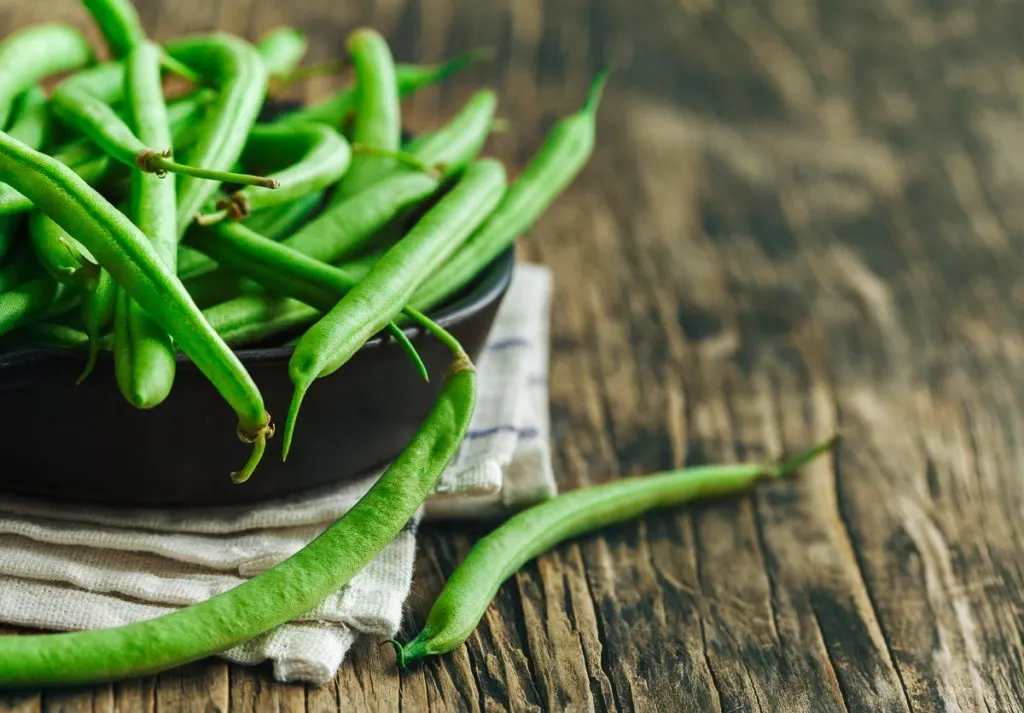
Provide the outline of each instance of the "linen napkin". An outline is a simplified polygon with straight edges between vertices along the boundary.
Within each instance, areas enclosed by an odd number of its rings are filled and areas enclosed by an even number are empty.
[[[353,505],[374,482],[379,471],[354,482],[255,506],[193,510],[132,510],[59,506],[20,498],[0,497],[0,623],[51,630],[79,630],[113,626],[154,617],[218,594],[295,553]],[[249,665],[270,661],[277,680],[324,683],[336,673],[357,636],[390,637],[397,632],[412,579],[417,527],[421,517],[440,518],[496,517],[553,496],[556,491],[550,460],[547,376],[551,275],[543,266],[519,264],[478,363],[479,398],[467,437],[424,508],[366,568],[307,615],[222,654],[227,659]]]

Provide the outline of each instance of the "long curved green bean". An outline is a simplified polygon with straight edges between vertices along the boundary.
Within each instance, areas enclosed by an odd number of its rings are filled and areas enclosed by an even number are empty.
[[[148,39],[135,6],[131,0],[82,0],[83,5],[93,18],[106,41],[115,59],[122,59],[136,47]],[[195,73],[161,52],[160,63],[174,73],[191,81],[197,81]]]
[[[425,164],[439,167],[444,179],[460,172],[478,155],[491,132],[497,100],[495,92],[485,89],[475,93],[455,117],[446,125],[419,143],[411,153]]]
[[[267,71],[260,53],[250,44],[240,38],[222,33],[193,36],[168,44],[166,48],[169,54],[197,71],[218,90],[205,119],[198,131],[198,139],[182,157],[188,163],[209,167],[215,170],[229,170],[239,159],[250,131],[256,122],[267,93]],[[177,219],[179,240],[195,215],[217,191],[217,184],[185,176],[179,179]]]
[[[0,688],[84,684],[152,674],[229,649],[309,611],[362,570],[398,534],[423,503],[454,456],[467,431],[476,399],[475,371],[464,352],[457,355],[440,396],[405,449],[359,501],[349,511],[305,547],[281,563],[226,592],[194,605],[156,618],[109,629],[46,635],[0,637]]]
[[[162,403],[171,391],[176,371],[175,348],[169,335],[145,310],[122,291],[118,294],[114,314],[114,363],[116,380],[123,395],[135,408],[148,409]],[[126,95],[131,124],[141,140],[150,145],[171,145],[172,136],[160,78],[160,48],[148,41],[143,41],[130,50],[125,60]],[[170,270],[174,272],[177,251],[176,196],[175,183],[139,170],[133,170],[132,177],[130,216],[143,234],[150,238],[160,258]]]
[[[16,98],[47,76],[83,67],[93,61],[93,52],[86,38],[74,27],[64,24],[41,24],[22,29],[8,36],[0,45],[0,66],[3,70],[0,74],[0,128],[6,127]]]
[[[296,28],[288,26],[282,26],[273,29],[265,34],[257,43],[256,47],[260,53],[267,68],[269,77],[276,80],[285,77],[293,72],[308,51],[309,41],[307,37]]]
[[[289,362],[289,375],[296,388],[286,423],[281,454],[286,458],[302,400],[314,381],[333,372],[341,366],[371,337],[396,318],[412,297],[418,285],[448,258],[497,205],[505,189],[505,170],[501,163],[492,159],[482,159],[471,165],[455,187],[421,218],[405,238],[385,253],[363,280],[350,291],[321,319],[308,330],[299,341]]]
[[[352,32],[346,44],[356,72],[357,110],[352,142],[386,152],[399,152],[401,142],[401,121],[398,90],[393,59],[386,41],[378,32],[366,27]],[[356,154],[349,170],[338,186],[332,202],[337,202],[362,190],[395,167],[395,160],[384,156]]]
[[[264,452],[267,438],[273,434],[273,426],[259,390],[236,356],[208,325],[182,285],[141,231],[76,174],[57,160],[28,148],[0,131],[0,178],[15,187],[91,252],[122,288],[135,300],[170,334],[234,409],[239,419],[239,436],[255,446],[248,462],[234,477],[242,481],[249,476]]]
[[[324,125],[311,124],[258,125],[250,132],[242,157],[243,164],[271,160],[276,164],[282,163],[286,166],[267,175],[278,185],[275,191],[267,191],[246,187],[217,202],[217,212],[198,216],[196,220],[202,225],[211,225],[226,219],[242,220],[254,211],[287,203],[309,193],[322,191],[340,179],[349,167],[352,156],[348,142],[338,132]]]
[[[248,228],[273,240],[278,240],[292,233],[298,225],[304,223],[320,205],[323,199],[323,191],[318,191],[305,194],[283,205],[275,206],[255,211],[242,222]]]
[[[605,526],[632,519],[654,508],[665,508],[700,499],[725,497],[741,493],[765,478],[775,479],[788,475],[834,447],[833,438],[786,462],[771,465],[753,464],[698,466],[646,476],[627,478],[562,494],[518,513],[476,543],[452,573],[430,612],[424,627],[413,640],[404,645],[393,640],[400,668],[425,656],[447,653],[461,644],[474,630],[503,582],[529,561],[565,540]]]
[[[0,294],[0,335],[5,334],[33,319],[47,314],[62,292],[62,287],[48,275],[28,280]]]
[[[558,122],[549,133],[541,148],[514,182],[492,215],[438,271],[417,295],[416,304],[425,308],[432,307],[470,282],[478,274],[480,269],[501,254],[514,240],[527,231],[569,184],[589,160],[595,141],[596,112],[609,74],[603,71],[593,82],[585,105],[581,111]]]
[[[40,149],[46,141],[49,134],[50,123],[46,95],[40,87],[34,85],[20,96],[8,132],[11,136],[34,149]],[[0,213],[0,262],[8,254],[19,232],[19,224],[16,218]],[[10,188],[5,184],[0,184],[0,189]]]
[[[242,295],[204,309],[204,317],[230,346],[244,346],[262,341],[272,336],[298,328],[311,322],[321,314],[319,310],[296,299],[261,291],[256,293]]]
[[[395,77],[400,97],[405,97],[423,88],[441,81],[461,70],[493,56],[493,51],[486,49],[476,49],[458,56],[440,65],[419,65],[399,64],[395,66]],[[357,104],[357,92],[355,86],[349,86],[339,91],[324,101],[298,109],[279,118],[277,122],[313,122],[322,123],[340,129],[348,117],[355,112]]]

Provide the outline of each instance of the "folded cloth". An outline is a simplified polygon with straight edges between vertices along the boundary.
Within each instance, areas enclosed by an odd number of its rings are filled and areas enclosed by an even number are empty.
[[[113,626],[155,617],[220,593],[295,553],[353,505],[379,476],[379,472],[319,491],[257,505],[189,510],[135,510],[61,505],[0,496],[0,623],[51,630],[79,630]],[[545,267],[519,264],[478,363],[479,398],[466,439],[422,511],[360,574],[306,615],[221,655],[230,660],[251,665],[270,660],[277,680],[323,683],[333,676],[358,636],[391,637],[397,632],[412,579],[416,530],[422,515],[431,518],[498,517],[556,494],[550,459],[547,375],[551,275]]]

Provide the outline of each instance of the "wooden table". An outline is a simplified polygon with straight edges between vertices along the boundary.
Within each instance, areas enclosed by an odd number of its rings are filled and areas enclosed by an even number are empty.
[[[145,24],[158,38],[215,27],[254,38],[278,23],[294,23],[312,36],[312,61],[340,56],[344,33],[363,22],[385,31],[400,59],[434,61],[482,44],[497,48],[497,60],[408,102],[408,126],[436,126],[482,83],[496,87],[511,130],[494,138],[489,151],[518,169],[555,118],[575,110],[593,73],[608,62],[617,68],[600,114],[599,147],[587,170],[522,243],[525,258],[550,265],[555,275],[551,406],[556,470],[564,489],[691,463],[761,457],[805,445],[840,429],[846,438],[837,455],[742,499],[656,514],[561,547],[528,566],[504,587],[468,646],[399,675],[390,649],[359,647],[331,685],[316,689],[274,683],[267,672],[208,662],[139,682],[0,699],[3,710],[375,710],[916,711],[1016,711],[1024,706],[1022,473],[1024,469],[1024,157],[1024,8],[1016,2],[964,3],[820,0],[391,0],[351,2],[332,0],[151,0],[140,3]],[[483,529],[459,524],[424,531],[405,631],[417,628],[448,573]],[[87,24],[77,2],[0,0],[0,28],[60,17]],[[309,95],[326,95],[335,80],[309,83]]]

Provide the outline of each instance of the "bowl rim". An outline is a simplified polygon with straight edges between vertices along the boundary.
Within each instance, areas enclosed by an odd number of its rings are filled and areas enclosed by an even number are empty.
[[[446,327],[466,319],[483,308],[507,290],[511,282],[515,268],[516,246],[514,242],[478,273],[458,294],[427,313],[439,326]],[[82,349],[56,346],[52,347],[27,347],[0,354],[0,370],[7,370],[48,361],[82,360],[86,354]],[[243,364],[257,364],[290,358],[295,346],[279,346],[274,347],[251,347],[231,350]],[[393,338],[378,334],[362,345],[358,352],[376,350]],[[183,352],[178,351],[175,358],[179,366],[197,368],[192,360]],[[408,325],[402,330],[411,340],[426,330],[416,325]],[[114,356],[109,350],[99,353],[99,360],[110,360]]]

